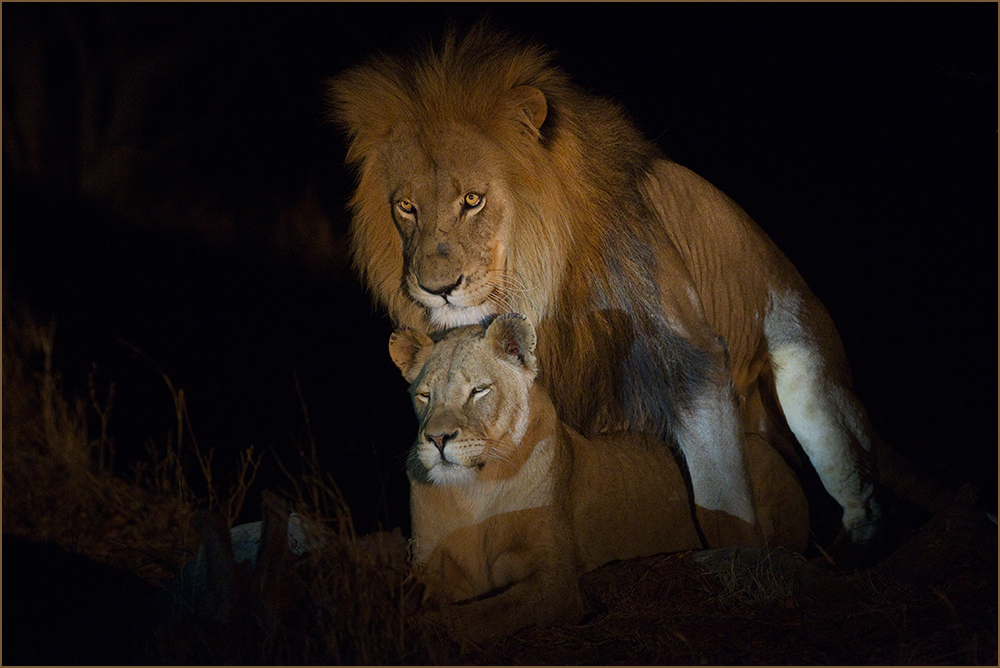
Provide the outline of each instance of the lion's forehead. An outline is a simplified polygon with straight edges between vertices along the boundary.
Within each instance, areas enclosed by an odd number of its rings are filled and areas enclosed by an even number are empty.
[[[453,124],[430,129],[401,127],[383,147],[382,159],[391,189],[398,190],[407,187],[426,190],[445,188],[459,194],[465,189],[484,183],[500,181],[503,166],[507,158],[506,153],[483,133],[473,127],[461,124]]]

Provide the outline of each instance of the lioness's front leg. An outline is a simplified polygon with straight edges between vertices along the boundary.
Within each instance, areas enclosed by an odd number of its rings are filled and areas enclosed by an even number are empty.
[[[531,625],[546,625],[577,620],[582,613],[582,602],[577,579],[572,534],[568,519],[555,516],[553,507],[539,507],[495,516],[457,537],[463,540],[444,542],[430,557],[433,579],[428,582],[429,600],[441,604],[441,615],[447,626],[474,641],[510,634]],[[473,587],[479,593],[469,597],[464,583],[481,582],[484,575],[489,585]],[[473,542],[482,549],[473,556],[467,549],[471,535],[477,536]]]
[[[495,637],[509,635],[529,626],[543,626],[577,621],[584,610],[573,561],[559,558],[548,551],[529,550],[510,552],[500,556],[494,566],[518,572],[521,577],[496,593],[490,593],[443,607],[441,611],[443,621],[447,626],[474,641],[480,641]]]

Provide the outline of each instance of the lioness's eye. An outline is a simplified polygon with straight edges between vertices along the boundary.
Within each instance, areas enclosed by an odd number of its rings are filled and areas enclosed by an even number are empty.
[[[396,205],[398,209],[402,212],[406,214],[412,215],[415,211],[415,206],[409,199],[403,199],[398,201]]]
[[[473,208],[477,207],[483,202],[483,197],[480,193],[470,192],[464,196],[464,205],[468,208]]]
[[[486,394],[491,390],[490,386],[483,385],[485,386],[478,386],[473,388],[470,394],[470,398],[477,398],[482,396]]]

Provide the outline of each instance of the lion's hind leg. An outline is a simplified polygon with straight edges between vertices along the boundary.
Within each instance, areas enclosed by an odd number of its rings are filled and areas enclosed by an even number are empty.
[[[876,497],[875,482],[877,478],[873,450],[875,438],[863,406],[846,385],[836,380],[836,374],[828,373],[824,367],[826,361],[813,343],[804,341],[782,343],[770,351],[778,400],[788,425],[816,470],[826,490],[844,509],[842,523],[853,542],[866,545],[876,538],[881,513]]]

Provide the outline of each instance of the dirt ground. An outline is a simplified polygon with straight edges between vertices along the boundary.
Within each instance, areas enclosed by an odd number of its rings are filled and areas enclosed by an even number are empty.
[[[583,576],[582,586],[591,608],[582,625],[550,631],[531,630],[486,649],[482,659],[499,663],[686,665],[774,664],[871,665],[968,664],[997,665],[997,528],[976,505],[976,492],[969,487],[952,507],[936,516],[889,557],[871,569],[840,573],[822,559],[807,560],[779,553],[764,561],[752,551],[722,550],[655,557],[610,565]]]
[[[32,543],[8,539],[8,555],[23,555],[36,567],[23,572],[3,598],[7,621],[7,663],[254,663],[552,665],[778,665],[997,665],[997,529],[971,486],[962,490],[951,507],[933,517],[891,554],[872,567],[849,571],[834,567],[827,558],[726,549],[656,556],[614,563],[585,574],[581,580],[587,611],[580,624],[529,630],[482,645],[456,642],[424,618],[404,613],[406,585],[405,542],[398,530],[336,546],[310,558],[283,554],[278,561],[257,564],[259,573],[219,575],[223,559],[209,564],[209,594],[191,611],[168,602],[164,591],[116,569]],[[5,567],[8,578],[17,570]]]

